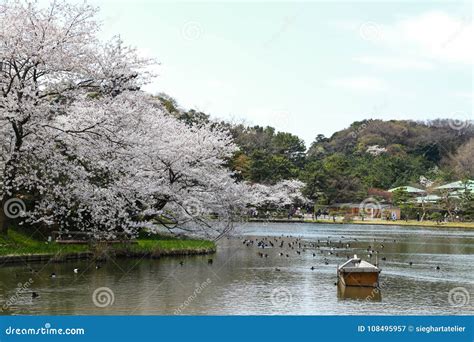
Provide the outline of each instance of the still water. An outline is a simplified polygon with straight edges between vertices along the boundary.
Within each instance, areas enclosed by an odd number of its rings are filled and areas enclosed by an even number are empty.
[[[254,223],[238,226],[231,237],[220,240],[216,255],[159,259],[127,259],[109,260],[97,270],[94,262],[85,261],[56,264],[40,264],[5,266],[0,267],[0,304],[4,309],[0,314],[103,315],[155,315],[166,314],[211,315],[287,314],[304,315],[371,315],[406,314],[421,315],[474,314],[474,230],[357,225],[275,224]],[[336,284],[336,267],[355,253],[374,264],[377,260],[382,270],[379,290],[340,289]],[[275,245],[263,249],[254,244],[247,247],[243,240],[259,241],[265,237]],[[366,250],[369,246],[380,253],[369,258]],[[23,290],[19,291],[17,286],[26,284]],[[39,296],[32,299],[32,292],[36,292]],[[56,278],[49,277],[54,271]],[[282,240],[285,247],[279,248]]]

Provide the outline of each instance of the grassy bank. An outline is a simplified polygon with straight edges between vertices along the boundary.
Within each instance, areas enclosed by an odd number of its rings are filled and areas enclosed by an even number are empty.
[[[215,251],[216,247],[215,243],[211,241],[181,238],[180,239],[168,236],[154,235],[137,239],[133,243],[121,244],[115,244],[95,246],[84,244],[61,244],[54,242],[39,241],[30,237],[23,233],[10,229],[6,237],[0,236],[0,256],[44,255],[53,255],[57,256],[78,253],[88,253],[99,254],[105,251],[109,254],[115,254],[121,256],[128,255],[132,256],[137,255],[148,255],[152,256],[169,255],[185,255],[211,253]]]
[[[89,248],[87,245],[63,245],[52,242],[51,244],[44,241],[39,241],[27,236],[27,235],[14,230],[10,229],[7,236],[0,236],[0,255],[18,255],[41,254],[55,254],[62,253],[66,254],[70,253],[87,252]]]
[[[380,220],[353,220],[349,222],[343,222],[341,218],[337,218],[335,222],[331,219],[320,219],[316,220],[306,219],[295,219],[291,220],[283,219],[272,219],[268,220],[264,219],[258,220],[251,219],[250,221],[257,222],[270,222],[293,223],[306,223],[329,224],[350,224],[373,225],[385,225],[389,226],[398,225],[396,226],[419,227],[444,228],[465,228],[474,229],[474,222],[444,222],[438,223],[431,221],[422,221],[422,222],[414,220],[405,221],[401,220],[394,221]]]

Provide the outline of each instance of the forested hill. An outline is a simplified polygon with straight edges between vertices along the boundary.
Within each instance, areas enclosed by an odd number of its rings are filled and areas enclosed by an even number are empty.
[[[362,200],[367,197],[367,193],[370,188],[388,189],[396,186],[409,185],[420,186],[420,179],[442,183],[446,181],[474,178],[474,125],[464,122],[456,122],[448,120],[438,120],[427,122],[419,122],[404,120],[366,120],[354,123],[350,127],[335,133],[329,138],[315,132],[315,140],[308,149],[300,138],[290,133],[278,132],[273,127],[234,125],[227,123],[221,123],[229,128],[240,150],[230,162],[230,166],[238,171],[240,179],[262,183],[274,183],[282,179],[295,178],[301,179],[307,184],[306,195],[318,203],[350,202]],[[209,115],[194,110],[188,111],[179,110],[175,100],[161,94],[160,98],[170,112],[190,124],[194,124],[209,121]]]
[[[420,177],[436,182],[441,182],[474,177],[474,131],[472,125],[459,125],[447,120],[439,120],[430,122],[366,120],[362,122],[355,122],[347,129],[337,132],[330,138],[318,136],[309,149],[307,154],[305,167],[301,175],[308,184],[308,194],[313,195],[322,191],[327,200],[339,202],[351,201],[366,197],[368,188],[378,188],[385,189],[409,184],[420,186]]]

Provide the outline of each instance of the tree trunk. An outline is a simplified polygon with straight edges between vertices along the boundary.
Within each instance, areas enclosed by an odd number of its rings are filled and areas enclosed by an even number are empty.
[[[10,199],[14,198],[11,192],[16,178],[17,172],[17,168],[18,152],[22,144],[22,137],[17,134],[17,140],[15,144],[15,150],[10,159],[6,162],[5,167],[3,171],[3,197],[0,192],[0,235],[6,236],[13,222],[12,217],[8,213],[9,209],[6,205]],[[14,132],[18,132],[17,128]],[[22,133],[22,128],[20,128],[20,129]],[[15,128],[18,126],[13,126]]]
[[[1,207],[0,210],[0,235],[3,236],[7,236],[8,234],[8,230],[11,223],[11,219],[6,215],[4,208],[5,208],[6,198],[5,198],[1,201],[0,202]]]
[[[0,193],[0,235],[4,236],[8,236],[8,229],[10,228],[12,221],[11,217],[9,217],[8,212],[7,203],[12,197],[8,193],[7,189],[9,189],[13,183],[14,177],[17,168],[11,168],[12,163],[10,159],[4,171],[3,182],[3,190],[4,192],[2,197]],[[8,172],[13,171],[15,172]]]

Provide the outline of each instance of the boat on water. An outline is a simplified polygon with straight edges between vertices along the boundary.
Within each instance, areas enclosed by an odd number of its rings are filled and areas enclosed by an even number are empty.
[[[374,265],[357,257],[355,254],[354,257],[350,259],[342,265],[338,267],[337,272],[338,276],[338,280],[342,285],[346,286],[369,287],[378,287],[379,281],[379,276],[381,269]]]

